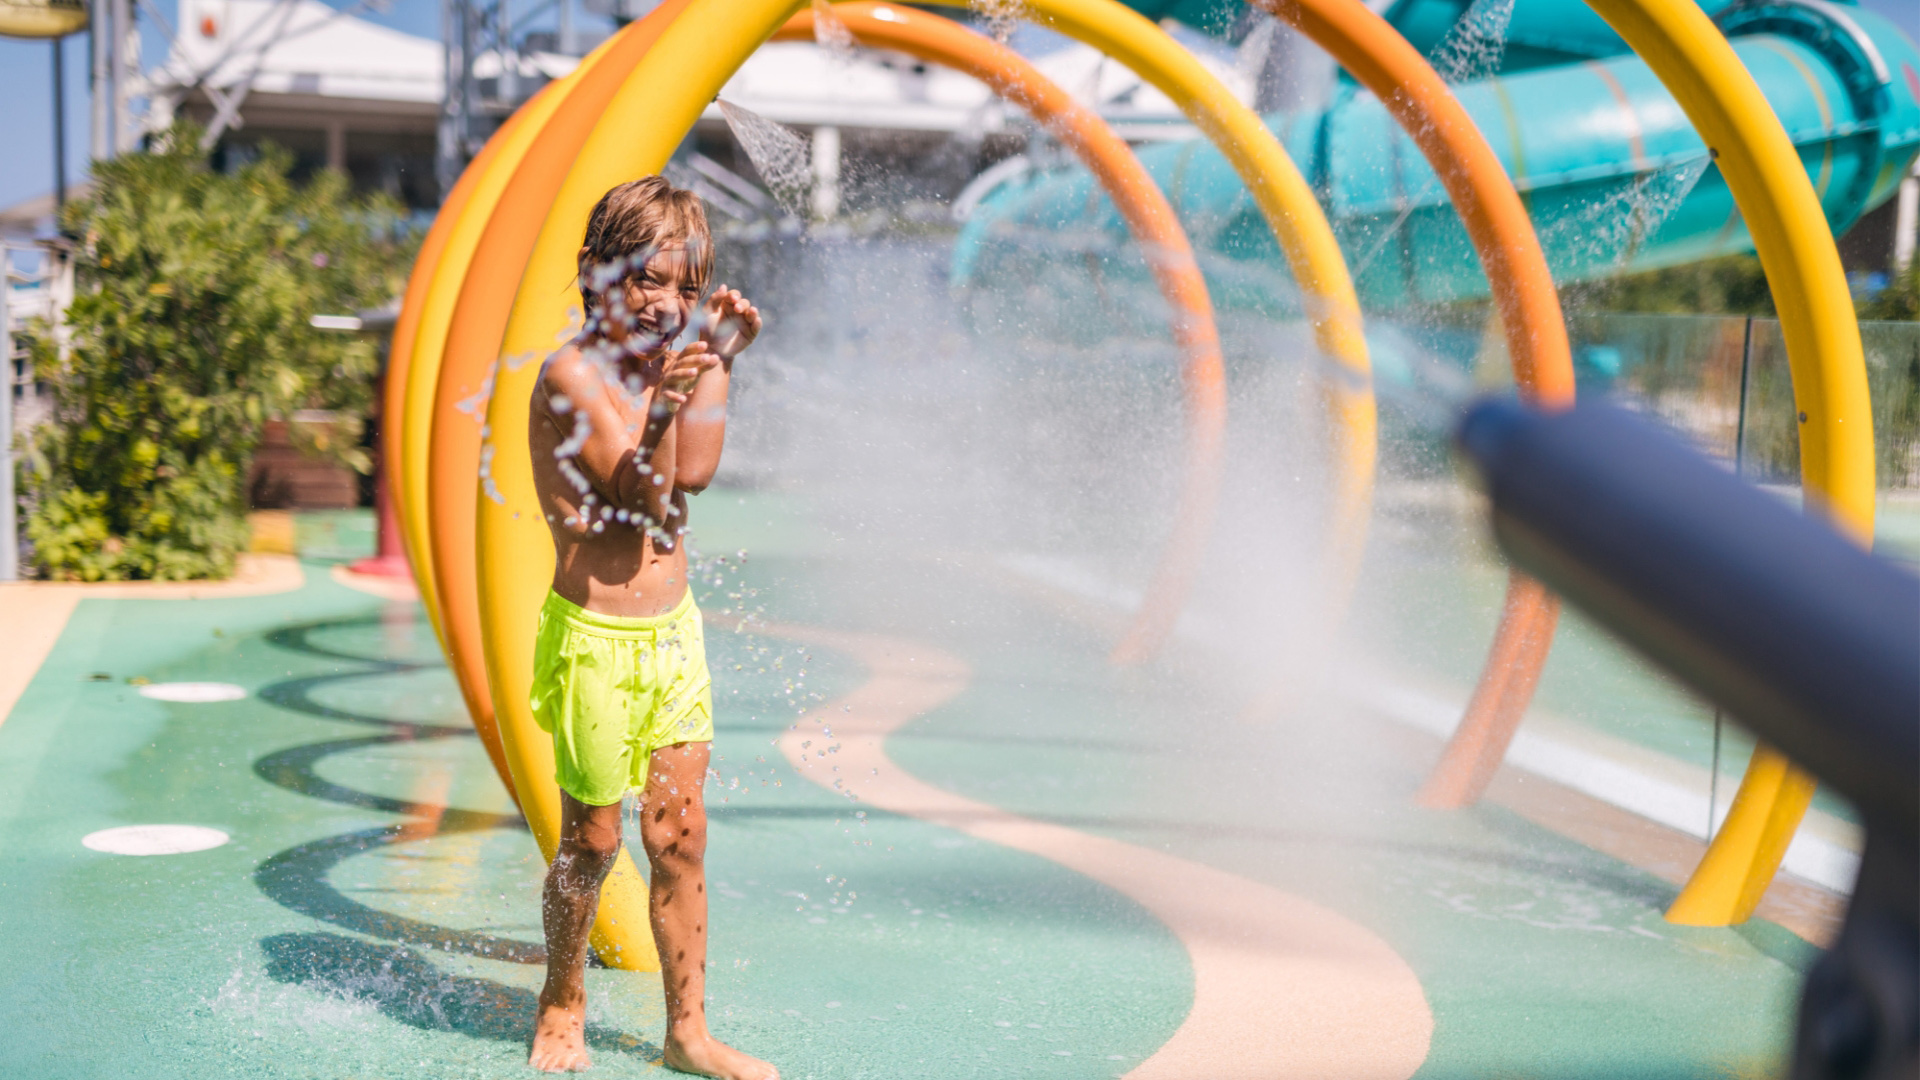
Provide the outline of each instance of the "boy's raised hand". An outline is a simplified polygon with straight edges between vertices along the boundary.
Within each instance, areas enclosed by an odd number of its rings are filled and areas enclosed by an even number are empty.
[[[670,409],[676,409],[685,402],[701,376],[719,364],[720,358],[714,355],[711,346],[704,340],[699,340],[676,352],[669,352],[665,357],[661,374],[660,395]]]
[[[730,289],[723,284],[709,297],[704,307],[700,341],[706,343],[721,360],[729,361],[753,342],[761,328],[762,320],[757,308],[736,289]]]

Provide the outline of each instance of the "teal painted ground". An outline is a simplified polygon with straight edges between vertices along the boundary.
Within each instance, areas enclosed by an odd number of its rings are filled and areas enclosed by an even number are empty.
[[[11,1078],[519,1076],[540,973],[537,893],[542,867],[456,707],[457,695],[414,608],[387,605],[331,583],[322,562],[307,563],[308,586],[297,594],[241,601],[86,601],[0,735],[0,1028],[0,1074]],[[723,681],[711,863],[714,903],[711,989],[717,1029],[797,1077],[1106,1076],[1152,1052],[1177,1026],[1190,1000],[1190,972],[1177,942],[1129,901],[1048,863],[885,814],[868,814],[792,775],[769,744],[810,692],[829,695],[860,678],[834,656],[812,658],[801,694],[785,689],[803,654],[780,645],[716,632],[710,656]],[[656,977],[596,970],[590,977],[598,1076],[649,1073],[662,1020]],[[135,858],[89,852],[79,838],[101,827],[154,822],[212,825],[234,835],[228,846],[189,855]],[[244,702],[167,705],[137,696],[132,680],[234,682],[250,691]]]
[[[416,606],[386,604],[335,585],[313,558],[304,590],[283,596],[219,601],[86,601],[0,735],[0,1077],[517,1077],[540,974],[535,896],[542,867],[470,733]],[[708,611],[742,607],[785,620],[911,637],[954,652],[974,666],[972,686],[892,740],[894,757],[929,782],[1024,813],[1170,851],[1292,890],[1343,911],[1392,943],[1421,977],[1437,1019],[1424,1076],[1729,1076],[1777,1072],[1805,946],[1774,926],[1683,932],[1659,918],[1671,887],[1491,808],[1440,816],[1407,806],[1434,747],[1367,719],[1298,709],[1257,724],[1206,671],[1171,664],[1124,672],[1105,663],[1106,640],[1033,594],[956,563],[857,554],[780,497],[714,490],[696,504],[703,552],[734,557],[701,587]],[[863,674],[845,658],[716,630],[709,645],[718,687],[717,780],[712,781],[713,1010],[720,1033],[798,1077],[1109,1077],[1153,1052],[1178,1025],[1191,1001],[1191,974],[1177,941],[1124,897],[1043,861],[850,804],[794,777],[771,743],[800,710],[857,684]],[[589,974],[598,1075],[649,1074],[661,1023],[656,978],[597,970]],[[98,828],[155,821],[209,825],[233,833],[229,846],[189,855],[132,859],[87,851],[78,840]],[[232,681],[250,692],[244,701],[183,706],[142,699],[128,679]],[[347,558],[366,529],[348,519],[301,525],[308,552]]]

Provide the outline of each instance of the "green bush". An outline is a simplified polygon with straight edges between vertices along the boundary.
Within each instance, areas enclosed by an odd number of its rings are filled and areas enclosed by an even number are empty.
[[[1900,321],[1920,321],[1920,259],[1915,259],[1906,269],[1895,274],[1887,287],[1860,308],[1858,317],[1869,320]]]
[[[1774,312],[1772,298],[1757,256],[1743,253],[1571,285],[1563,289],[1562,302],[1571,310],[1644,314],[1719,314],[1771,316]]]
[[[62,580],[187,579],[228,576],[248,541],[244,481],[265,420],[313,407],[364,416],[378,361],[373,343],[362,336],[314,330],[309,317],[385,303],[400,290],[412,243],[397,203],[353,197],[343,176],[325,171],[305,185],[289,180],[290,156],[273,151],[231,173],[214,172],[196,147],[197,132],[183,125],[164,135],[153,150],[95,164],[93,196],[69,206],[62,224],[76,237],[76,296],[67,316],[69,347],[62,358],[45,334],[33,344],[36,372],[52,386],[53,418],[35,432],[22,481],[33,560],[43,577]],[[369,466],[357,448],[335,446],[331,454],[364,471]]]

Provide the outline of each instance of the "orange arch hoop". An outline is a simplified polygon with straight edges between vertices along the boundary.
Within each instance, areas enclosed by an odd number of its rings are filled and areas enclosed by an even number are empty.
[[[488,747],[496,746],[473,612],[474,548],[460,523],[470,518],[475,497],[468,485],[481,440],[475,415],[484,408],[511,288],[508,279],[525,267],[524,216],[508,221],[493,212],[492,201],[544,206],[558,182],[545,167],[536,193],[522,175],[523,144],[490,188],[491,200],[475,209],[489,220],[456,270],[457,301],[446,300],[438,323],[444,343],[422,341],[419,353],[436,367],[413,374],[415,428],[431,428],[424,481],[415,518],[454,525],[424,531],[421,582],[446,615],[440,622],[444,644]],[[1331,232],[1306,186],[1269,136],[1268,159],[1243,151],[1243,170],[1250,168],[1294,181],[1280,210],[1270,188],[1264,201],[1292,265],[1309,292],[1317,295],[1316,335],[1331,358],[1354,377],[1329,379],[1328,403],[1340,432],[1336,470],[1342,478],[1340,508],[1331,546],[1344,550],[1360,545],[1373,459],[1373,410],[1356,301]],[[1193,573],[1218,491],[1222,395],[1207,365],[1188,364],[1189,458],[1179,529],[1171,539],[1132,630],[1115,652],[1120,659],[1138,659],[1158,644],[1156,630],[1171,624]],[[1197,276],[1183,284],[1175,263],[1192,258],[1184,239],[1174,246],[1153,239],[1142,236],[1176,312],[1175,333],[1187,347],[1214,340],[1210,316],[1195,322],[1192,297],[1202,297]],[[584,81],[564,102],[568,113],[604,102],[606,81],[629,69],[644,52],[638,39],[623,33],[605,46],[570,79]],[[572,136],[559,144],[543,134],[537,159],[571,162],[580,145]],[[1164,232],[1144,212],[1132,213],[1130,223]],[[661,27],[652,14],[637,31],[656,37]],[[1247,112],[1246,125],[1257,129],[1257,121]],[[876,27],[889,25],[876,13]]]
[[[1224,372],[1210,303],[1184,232],[1157,189],[1134,162],[1131,152],[1095,115],[1077,106],[1022,60],[1017,68],[979,50],[980,38],[943,19],[906,9],[855,5],[846,17],[861,22],[856,34],[957,67],[995,86],[1052,128],[1095,169],[1127,219],[1175,313],[1175,336],[1183,351],[1189,427],[1187,469],[1180,516],[1186,527],[1167,542],[1160,592],[1173,598],[1156,606],[1175,608],[1191,575],[1218,495],[1225,417]],[[495,213],[476,248],[451,319],[433,401],[426,512],[435,525],[430,531],[430,553],[441,606],[447,611],[445,642],[462,686],[472,688],[468,706],[484,732],[494,728],[479,639],[473,535],[456,523],[472,521],[477,497],[472,479],[482,451],[476,403],[483,403],[516,287],[541,222],[535,214]],[[659,31],[650,14],[648,30],[610,47],[605,62],[581,74],[581,84],[549,123],[501,196],[501,207],[545,207],[604,102]],[[813,15],[799,15],[785,37],[810,35]]]
[[[1379,98],[1433,166],[1463,222],[1488,276],[1521,395],[1538,404],[1563,408],[1574,400],[1574,377],[1565,325],[1550,273],[1529,217],[1504,167],[1442,79],[1399,33],[1357,0],[1256,0],[1259,6],[1317,43]],[[1456,807],[1476,801],[1500,762],[1527,707],[1551,644],[1559,611],[1557,599],[1535,581],[1514,572],[1489,656],[1465,715],[1419,797],[1427,806]]]
[[[413,376],[416,341],[428,292],[440,272],[450,236],[469,203],[481,176],[492,168],[503,144],[511,140],[528,113],[524,108],[516,112],[489,138],[447,195],[428,230],[411,271],[391,339],[381,402],[381,467],[388,477],[389,493],[402,526],[402,540],[431,625],[445,647],[438,596],[426,535],[415,523],[424,521],[425,491],[413,481],[421,473],[406,467],[409,440],[424,448],[430,433],[408,422],[409,381]],[[540,93],[554,92],[558,84],[551,84]]]
[[[1810,507],[1860,539],[1872,536],[1874,509],[1872,418],[1858,330],[1831,230],[1795,150],[1768,102],[1718,29],[1695,4],[1667,0],[1587,0],[1665,83],[1712,150],[1750,230],[1777,302],[1801,417],[1802,476]],[[1485,151],[1467,119],[1423,61],[1381,21],[1352,0],[1256,0],[1327,48],[1392,110],[1434,164],[1468,226],[1492,279],[1521,387],[1545,404],[1557,404],[1548,367],[1565,372],[1566,400],[1571,400],[1571,365],[1561,367],[1566,338],[1529,339],[1549,313],[1548,295],[1510,296],[1502,292],[1502,271],[1550,290],[1543,260],[1501,268],[1481,237],[1503,232],[1513,240],[1511,185],[1486,176],[1471,185],[1488,206],[1476,205],[1439,155]],[[1814,782],[1775,752],[1763,746],[1756,753],[1722,827],[1667,915],[1675,923],[1726,925],[1749,917],[1772,878],[1811,799]],[[1503,757],[1540,677],[1557,619],[1557,601],[1537,583],[1514,574],[1491,655],[1461,726],[1421,796],[1432,805],[1460,805],[1477,798]],[[1526,366],[1520,359],[1529,346],[1540,350]],[[1476,220],[1490,207],[1496,220]],[[1526,254],[1509,242],[1504,251]]]
[[[1502,321],[1517,384],[1525,397],[1544,406],[1564,406],[1573,402],[1574,378],[1567,335],[1549,269],[1524,206],[1499,159],[1439,75],[1397,31],[1358,0],[1254,0],[1265,11],[1286,22],[1327,51],[1381,101],[1435,169],[1464,224],[1489,280]]]

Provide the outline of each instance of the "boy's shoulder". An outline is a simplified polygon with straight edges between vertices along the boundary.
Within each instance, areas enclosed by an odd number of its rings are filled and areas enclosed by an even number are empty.
[[[585,394],[599,392],[603,389],[604,381],[600,366],[592,362],[583,352],[578,342],[568,342],[545,359],[540,370],[537,387],[547,395],[564,394],[577,399]]]

